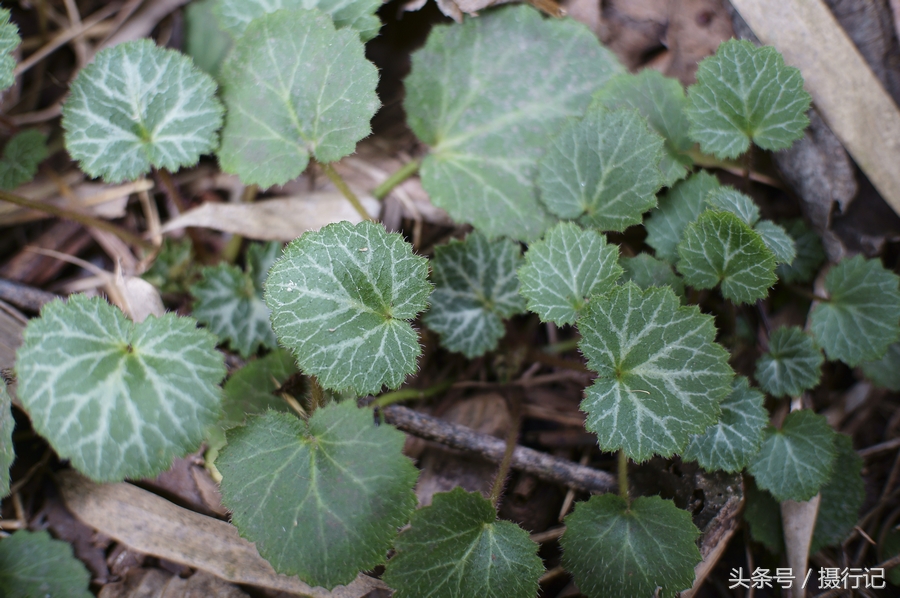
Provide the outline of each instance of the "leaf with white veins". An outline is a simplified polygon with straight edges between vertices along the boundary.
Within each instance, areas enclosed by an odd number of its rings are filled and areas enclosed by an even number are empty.
[[[15,81],[15,77],[14,73],[16,65],[16,60],[12,53],[21,43],[21,38],[19,34],[18,27],[10,21],[11,12],[7,9],[0,9],[0,91],[3,91],[12,86]]]
[[[681,241],[685,228],[696,220],[707,207],[706,200],[709,193],[719,187],[718,179],[704,170],[677,183],[660,198],[658,209],[654,210],[644,223],[647,233],[646,243],[654,248],[657,257],[674,265],[678,259],[677,246]]]
[[[821,366],[824,361],[824,357],[812,338],[806,334],[798,327],[781,327],[773,331],[769,339],[769,349],[757,360],[755,376],[762,389],[775,397],[798,396],[803,392],[816,386],[821,376]]]
[[[217,0],[214,11],[223,28],[238,37],[244,33],[250,22],[264,15],[282,9],[319,9],[330,16],[338,29],[346,27],[350,27],[358,32],[363,43],[377,36],[381,23],[375,13],[381,6],[381,0]]]

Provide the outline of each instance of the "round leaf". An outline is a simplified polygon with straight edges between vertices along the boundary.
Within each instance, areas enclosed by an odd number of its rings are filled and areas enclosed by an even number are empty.
[[[9,140],[3,150],[3,156],[0,162],[0,189],[13,189],[18,186],[33,180],[40,164],[48,155],[45,135],[38,130],[30,129],[19,133]]]
[[[21,43],[21,38],[18,31],[18,27],[10,21],[11,14],[8,9],[0,9],[0,91],[3,91],[12,86],[15,81],[14,71],[16,66],[16,60],[12,53]]]
[[[802,219],[794,219],[785,224],[786,231],[794,241],[796,257],[790,263],[780,263],[776,271],[780,279],[788,283],[802,283],[812,280],[819,268],[825,260],[825,255],[821,240],[815,231],[811,230]]]
[[[859,520],[859,514],[865,498],[865,484],[861,475],[863,460],[853,449],[851,437],[843,434],[837,434],[835,440],[836,456],[834,466],[834,474],[821,490],[821,497],[810,552],[814,554],[824,547],[838,545],[847,537]]]
[[[807,335],[798,327],[780,327],[772,333],[769,340],[769,350],[761,356],[757,362],[755,376],[763,390],[776,397],[797,396],[817,385],[821,375],[821,366],[825,358],[811,337]]]
[[[90,598],[94,595],[87,589],[91,578],[83,563],[75,558],[70,544],[52,538],[47,531],[32,532],[21,530],[0,541],[0,594],[6,598],[30,598],[45,597]]]
[[[330,588],[353,581],[358,572],[382,564],[399,527],[405,524],[417,501],[412,489],[418,474],[411,461],[401,453],[405,435],[388,425],[375,426],[370,409],[358,409],[352,400],[319,408],[307,422],[287,414],[272,412],[252,417],[248,425],[228,432],[228,444],[216,462],[222,477],[223,502],[233,513],[232,520],[243,536],[255,543],[260,554],[280,573],[297,576],[310,585]]]
[[[875,385],[881,387],[894,391],[900,391],[900,343],[893,343],[887,350],[885,354],[880,360],[865,362],[861,364],[862,369],[866,377]]]
[[[711,208],[717,210],[730,212],[739,217],[743,222],[752,227],[758,222],[760,217],[758,208],[752,199],[748,196],[729,186],[724,186],[712,190],[706,197],[706,203]]]
[[[370,40],[378,34],[381,24],[375,13],[381,6],[381,0],[217,0],[214,11],[224,29],[236,36],[242,35],[251,21],[269,13],[282,9],[318,9],[329,15],[333,20],[337,28],[350,27],[358,32],[363,42]]]
[[[93,62],[80,71],[71,86],[69,97],[63,107],[63,121],[66,148],[87,174],[112,182],[135,179],[149,172],[152,167],[174,170],[196,164],[200,156],[215,149],[218,141],[217,132],[221,126],[223,109],[216,97],[216,85],[212,78],[195,67],[189,58],[176,51],[159,48],[152,40],[144,39],[124,43],[99,51]]]
[[[645,290],[651,287],[670,287],[680,298],[684,299],[684,282],[673,270],[669,264],[646,253],[641,253],[633,257],[621,257],[619,262],[623,269],[623,275],[621,282],[630,280]]]
[[[764,220],[759,222],[755,225],[754,229],[761,237],[766,245],[774,255],[778,264],[791,264],[796,256],[796,250],[794,241],[784,228],[768,220]]]
[[[719,183],[715,176],[702,171],[685,180],[678,182],[661,197],[659,206],[644,223],[647,231],[646,243],[654,248],[657,257],[674,265],[678,259],[677,246],[681,241],[685,228],[697,219],[706,208],[706,198],[710,192],[719,187]]]

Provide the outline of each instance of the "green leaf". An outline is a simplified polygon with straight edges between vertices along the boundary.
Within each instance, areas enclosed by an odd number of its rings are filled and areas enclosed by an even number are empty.
[[[306,169],[311,155],[323,163],[336,161],[353,152],[358,141],[370,133],[370,121],[379,105],[375,90],[378,78],[377,68],[365,58],[363,45],[356,33],[349,29],[336,30],[329,16],[318,10],[282,10],[261,16],[249,24],[222,67],[223,95],[228,114],[218,154],[222,170],[238,175],[244,184],[256,184],[264,188],[284,183],[298,176]]]
[[[3,91],[12,86],[15,81],[14,71],[16,66],[16,61],[12,53],[20,44],[21,40],[17,26],[10,21],[11,12],[7,9],[0,9],[0,91]]]
[[[693,142],[688,133],[690,124],[685,113],[687,101],[683,88],[678,80],[665,77],[658,72],[651,69],[644,69],[635,75],[624,73],[609,80],[594,96],[594,103],[600,103],[610,109],[627,108],[634,108],[647,118],[650,128],[663,137],[665,141],[664,153],[660,163],[664,186],[670,187],[677,181],[687,176],[688,170],[694,163],[686,153],[693,147]]]
[[[861,365],[864,374],[874,385],[894,391],[900,391],[900,343],[892,343],[888,348],[881,360],[864,362]]]
[[[669,287],[683,300],[685,296],[684,282],[673,270],[669,264],[646,253],[641,253],[634,257],[621,257],[619,262],[625,272],[621,282],[630,280],[645,290],[651,287]]]
[[[582,337],[579,347],[588,360],[588,367],[598,373],[598,379],[586,390],[581,409],[587,413],[586,427],[597,434],[600,447],[605,451],[624,450],[627,456],[636,461],[645,461],[654,454],[669,456],[683,449],[690,436],[701,432],[717,420],[720,402],[730,391],[733,373],[727,362],[728,353],[714,342],[715,329],[712,317],[700,313],[696,306],[682,307],[674,293],[667,288],[642,291],[631,282],[592,299],[577,324]]]
[[[178,293],[185,292],[190,282],[195,276],[195,263],[193,253],[192,243],[189,237],[179,240],[173,240],[169,238],[164,238],[162,248],[151,266],[141,277],[155,286],[163,293]]]
[[[678,247],[680,259],[677,266],[686,283],[698,289],[711,289],[721,282],[721,292],[725,298],[736,303],[751,303],[763,298],[768,294],[768,289],[778,281],[774,273],[776,264],[775,257],[757,233],[731,212],[708,210],[685,229],[684,237]]]
[[[450,351],[459,352],[472,359],[496,348],[505,331],[503,319],[525,311],[525,301],[519,294],[519,282],[516,271],[522,263],[519,243],[506,239],[491,240],[476,230],[469,234],[464,241],[451,240],[449,244],[436,247],[432,265],[432,279],[436,287],[430,299],[431,307],[424,317],[424,323],[440,335],[441,345]]]
[[[263,299],[263,285],[267,271],[277,258],[281,250],[281,242],[273,242],[266,244],[252,244],[248,250],[247,265],[245,271],[226,263],[203,268],[201,280],[192,286],[190,291],[194,299],[193,316],[245,358],[258,352],[260,347],[273,348],[277,346],[277,340],[271,326],[269,310]]]
[[[777,328],[769,337],[769,350],[757,360],[755,376],[761,388],[774,397],[797,396],[817,385],[821,375],[821,367],[824,357],[812,338],[803,332],[798,326]]]
[[[253,20],[281,9],[318,9],[330,16],[338,29],[349,27],[356,31],[364,43],[377,35],[381,27],[381,22],[375,14],[382,4],[381,0],[218,0],[214,10],[223,28],[229,31],[237,37],[241,36]]]
[[[625,109],[611,112],[600,104],[593,104],[582,119],[569,119],[554,137],[539,164],[538,185],[541,200],[552,213],[562,218],[579,220],[582,224],[603,230],[622,231],[631,225],[640,223],[644,212],[656,206],[655,194],[664,183],[659,168],[663,147],[663,139],[648,127],[646,119],[635,110]]]
[[[244,537],[255,543],[260,554],[280,573],[299,576],[304,582],[329,588],[352,581],[360,571],[382,564],[399,527],[406,523],[417,502],[412,489],[418,475],[415,466],[401,452],[406,435],[387,425],[375,426],[370,409],[357,409],[354,400],[319,408],[307,422],[286,414],[270,412],[252,418],[247,426],[228,432],[228,444],[216,463],[222,477],[223,502],[233,513],[232,520]]]
[[[754,477],[759,487],[770,491],[778,502],[786,500],[807,501],[818,493],[831,474],[835,457],[835,432],[828,424],[825,418],[806,409],[792,412],[786,417],[781,429],[767,428],[761,449],[750,464],[748,470]]]
[[[794,241],[784,228],[768,220],[764,220],[757,223],[754,229],[761,237],[766,245],[775,256],[776,261],[779,265],[792,263],[796,256],[796,250]]]
[[[502,598],[534,598],[538,592],[538,580],[545,569],[537,554],[538,546],[521,527],[507,521],[498,521],[494,506],[477,492],[470,493],[457,486],[451,492],[435,494],[432,505],[413,513],[410,527],[400,534],[395,544],[396,554],[388,564],[383,580],[394,589],[396,598]]]
[[[885,531],[882,542],[879,547],[879,560],[882,561],[890,559],[900,553],[900,531],[896,527]],[[900,566],[894,566],[886,571],[886,579],[896,586],[900,586]]]
[[[814,231],[810,229],[802,219],[795,219],[787,222],[785,226],[787,232],[794,240],[796,255],[792,262],[779,264],[776,271],[780,279],[787,283],[804,283],[812,280],[819,268],[825,260],[825,252],[820,238]]]
[[[618,248],[614,245],[607,244],[605,236],[594,230],[583,230],[574,223],[562,222],[550,229],[541,240],[530,244],[525,255],[525,265],[517,272],[522,286],[520,293],[527,299],[527,308],[540,316],[542,321],[551,321],[560,325],[573,323],[586,304],[588,296],[605,293],[621,275],[623,269],[617,264]]]
[[[396,389],[415,368],[421,350],[417,334],[408,322],[425,308],[432,288],[427,280],[428,260],[413,254],[411,246],[399,234],[387,233],[380,224],[365,221],[355,225],[345,222],[328,225],[317,232],[308,232],[287,246],[282,257],[272,267],[266,285],[266,301],[272,312],[273,326],[281,344],[293,352],[302,371],[316,376],[323,387],[335,390],[351,389],[359,395],[379,393],[383,385]]]
[[[659,209],[653,211],[644,224],[647,231],[646,243],[654,248],[657,257],[674,265],[678,259],[677,247],[681,240],[686,227],[697,219],[706,208],[706,196],[719,186],[718,178],[702,170],[686,180],[678,182],[661,197]]]
[[[193,319],[172,314],[135,323],[101,299],[72,294],[66,303],[56,300],[43,307],[40,318],[31,319],[23,334],[23,344],[17,352],[18,395],[37,432],[47,439],[61,458],[70,459],[75,468],[97,481],[118,481],[128,478],[152,477],[168,468],[173,459],[195,451],[203,439],[206,428],[218,419],[221,397],[217,385],[225,373],[222,355],[215,350],[215,336],[197,328]]]
[[[775,151],[787,148],[802,135],[809,122],[806,114],[812,98],[803,90],[803,79],[799,70],[786,65],[780,53],[773,47],[757,47],[747,40],[729,40],[720,45],[715,55],[702,60],[697,69],[697,83],[689,88],[687,114],[691,122],[690,135],[700,143],[702,152],[722,158],[735,158],[747,151],[751,141],[763,149]]]
[[[546,19],[530,6],[508,6],[486,12],[479,18],[466,19],[461,25],[435,25],[424,48],[413,54],[411,72],[406,81],[405,107],[410,128],[432,150],[422,163],[421,182],[435,204],[448,211],[455,220],[470,223],[489,236],[506,235],[519,240],[535,240],[555,221],[538,200],[536,187],[537,163],[552,136],[569,116],[581,115],[590,101],[590,95],[612,75],[624,70],[610,51],[603,48],[590,30],[572,20]]]
[[[215,7],[220,0],[194,0],[187,5],[184,10],[185,36],[185,53],[192,58],[196,66],[213,77],[217,77],[222,63],[234,44],[233,36],[223,29],[214,15]]]
[[[594,495],[587,502],[577,503],[574,512],[565,518],[566,530],[560,540],[563,550],[563,565],[572,574],[579,589],[590,598],[605,596],[651,597],[659,586],[661,597],[673,597],[680,591],[690,588],[694,580],[694,568],[702,559],[695,542],[701,533],[694,525],[688,512],[677,508],[672,502],[658,497],[638,497],[629,506],[623,498],[613,494]]]
[[[13,189],[34,179],[39,165],[48,155],[45,135],[36,129],[30,129],[17,134],[9,140],[3,150],[3,156],[0,162],[0,189]]]
[[[830,359],[843,361],[852,367],[864,362],[880,359],[886,352],[890,344],[898,340],[900,333],[900,278],[892,272],[884,268],[878,259],[865,259],[860,255],[844,260],[829,270],[825,280],[825,287],[830,300],[817,305],[812,311],[810,317],[810,329]]]
[[[53,539],[47,531],[32,532],[21,530],[0,541],[0,594],[7,598],[39,598],[47,597],[90,598],[94,595],[88,590],[90,575],[83,563],[74,557],[71,545],[65,542]]]
[[[768,491],[759,489],[751,477],[745,475],[745,504],[743,512],[743,518],[749,525],[750,533],[753,540],[763,544],[772,554],[780,554],[784,549],[784,537],[779,503]]]
[[[15,458],[15,454],[12,436],[15,425],[11,409],[11,399],[6,388],[6,384],[0,378],[0,499],[9,494],[10,486],[10,469]]]
[[[70,154],[89,175],[113,182],[135,179],[149,172],[152,167],[174,171],[183,166],[194,166],[201,155],[213,151],[218,143],[217,133],[222,124],[223,109],[216,97],[216,84],[212,78],[195,67],[191,59],[176,51],[158,48],[152,40],[142,39],[123,43],[99,52],[93,62],[79,72],[70,88],[70,94],[63,107],[62,125],[65,130],[65,145]]]
[[[760,216],[758,207],[750,197],[729,186],[723,186],[711,190],[706,197],[706,202],[711,209],[730,212],[737,216],[746,224],[752,228],[759,220]]]
[[[750,386],[747,377],[739,376],[734,379],[731,392],[721,403],[721,414],[718,421],[701,434],[693,436],[681,455],[684,460],[696,461],[707,471],[723,470],[729,472],[741,471],[758,451],[763,439],[763,432],[768,422],[768,413],[764,407],[764,395]]]
[[[837,453],[833,469],[835,473],[821,489],[821,497],[810,551],[813,555],[824,547],[839,545],[849,534],[857,523],[859,518],[859,513],[865,498],[865,485],[861,475],[863,461],[853,449],[851,437],[843,434],[836,434],[835,445]]]

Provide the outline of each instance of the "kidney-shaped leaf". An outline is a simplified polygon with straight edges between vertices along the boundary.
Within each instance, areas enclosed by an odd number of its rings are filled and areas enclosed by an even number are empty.
[[[32,532],[21,530],[0,541],[0,594],[6,598],[32,598],[45,597],[90,598],[94,595],[88,590],[91,577],[84,564],[73,555],[72,546],[65,542],[53,539],[47,531]]]
[[[798,327],[780,327],[771,334],[769,341],[769,350],[760,357],[756,365],[755,376],[762,389],[775,397],[797,396],[806,390],[813,388],[819,381],[824,357],[812,338],[806,334]]]
[[[619,282],[632,281],[642,289],[647,289],[651,287],[670,287],[680,298],[684,299],[684,282],[674,271],[668,263],[645,253],[641,253],[633,257],[623,257],[618,261],[623,269],[623,275]]]
[[[337,28],[350,27],[357,31],[364,42],[376,36],[382,24],[375,13],[382,4],[381,0],[217,0],[214,11],[223,28],[236,36],[242,35],[251,21],[264,15],[282,9],[320,9],[332,18]]]
[[[674,265],[678,259],[677,246],[681,241],[685,228],[697,219],[707,206],[706,199],[709,193],[720,186],[717,178],[703,170],[687,179],[677,183],[660,198],[658,209],[654,210],[644,224],[647,231],[646,243],[654,248],[657,257]]]
[[[19,133],[9,140],[3,150],[2,160],[0,160],[0,189],[12,189],[32,180],[36,174],[40,164],[48,155],[46,136],[38,130],[30,129]]]
[[[18,27],[10,21],[11,12],[7,9],[0,9],[0,91],[7,90],[15,81],[14,73],[16,61],[12,53],[21,43],[21,38],[18,31]]]
[[[900,391],[900,343],[894,343],[890,345],[882,358],[878,360],[863,362],[861,367],[866,377],[875,385],[881,387],[894,391]]]

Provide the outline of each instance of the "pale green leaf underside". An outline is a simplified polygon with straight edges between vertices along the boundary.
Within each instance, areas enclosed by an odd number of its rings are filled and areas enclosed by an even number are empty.
[[[610,111],[600,104],[592,104],[583,118],[567,121],[553,138],[539,164],[538,178],[539,196],[548,210],[560,218],[578,219],[581,224],[603,230],[622,231],[630,225],[641,223],[642,213],[656,206],[656,194],[663,182],[659,167],[663,146],[662,138],[648,128],[646,119],[633,109]]]
[[[406,436],[389,425],[375,426],[370,409],[357,409],[354,400],[319,408],[307,422],[288,414],[272,412],[252,417],[248,425],[228,432],[228,443],[216,463],[222,475],[223,503],[233,512],[232,521],[244,537],[255,543],[257,550],[280,573],[296,575],[310,585],[330,588],[353,581],[358,572],[382,564],[399,527],[406,523],[417,502],[413,490],[418,470],[401,451]]]
[[[763,149],[774,151],[787,148],[801,136],[809,121],[806,114],[812,98],[803,90],[803,77],[798,69],[785,65],[783,58],[774,47],[757,47],[747,40],[730,40],[721,44],[714,56],[704,59],[698,66],[697,83],[689,88],[687,114],[691,122],[690,135],[700,143],[702,152],[722,158],[736,158],[747,150],[751,141]]]
[[[824,547],[838,545],[847,537],[859,520],[859,513],[865,498],[865,484],[861,474],[863,461],[853,448],[851,438],[844,434],[837,434],[835,438],[836,456],[833,469],[835,473],[821,489],[821,497],[810,552],[814,554]]]
[[[71,545],[65,542],[53,539],[47,531],[34,532],[22,530],[0,540],[0,594],[6,598],[42,598],[47,597],[90,598],[94,595],[88,590],[91,577],[83,563],[74,557]]]
[[[677,183],[660,198],[658,209],[653,211],[644,224],[647,231],[646,243],[654,248],[657,257],[674,265],[678,259],[677,247],[681,240],[686,227],[695,221],[706,208],[706,198],[710,192],[719,187],[719,183],[715,176],[702,171],[685,180]]]
[[[864,362],[861,365],[863,371],[866,376],[874,385],[894,391],[900,391],[900,343],[893,343],[888,348],[885,354],[880,360]]]
[[[758,486],[769,491],[779,502],[785,500],[806,501],[815,496],[831,474],[835,457],[835,433],[824,417],[806,409],[790,412],[779,431],[771,427],[766,430],[761,449],[750,464],[748,470],[754,477]]]
[[[30,181],[35,177],[39,165],[47,156],[46,136],[38,130],[31,129],[19,133],[9,140],[3,150],[3,156],[0,162],[0,189],[9,190]]]
[[[195,300],[192,315],[242,356],[246,358],[258,351],[260,347],[273,348],[278,344],[270,323],[270,312],[263,299],[263,283],[266,272],[281,251],[281,243],[274,242],[264,245],[254,244],[248,253],[264,253],[263,261],[256,270],[251,266],[245,271],[226,263],[204,268],[201,280],[192,286],[190,291]]]
[[[706,197],[706,201],[709,207],[716,210],[731,212],[737,216],[746,224],[752,228],[759,220],[760,216],[758,207],[750,197],[729,186],[722,186],[710,191]]]
[[[388,564],[383,580],[395,590],[394,598],[534,598],[538,591],[538,580],[544,570],[541,559],[536,555],[538,547],[523,529],[508,521],[498,521],[494,507],[478,493],[470,493],[457,486],[450,492],[436,494],[431,505],[413,513],[411,526],[400,535],[395,543],[396,554]]]
[[[633,257],[621,257],[619,262],[623,269],[623,274],[621,282],[632,281],[639,287],[645,290],[651,287],[669,287],[683,300],[685,296],[684,282],[674,271],[668,263],[645,253],[641,253]]]
[[[434,27],[424,48],[413,54],[411,73],[406,81],[405,107],[410,127],[422,141],[433,148],[421,167],[422,183],[434,203],[447,210],[455,220],[470,223],[490,236],[506,235],[519,240],[534,240],[555,221],[538,200],[536,185],[537,163],[551,136],[568,117],[582,114],[593,92],[613,74],[624,71],[611,52],[602,47],[589,29],[571,20],[545,19],[531,6],[509,6],[486,12],[479,18],[467,19],[460,25]]]
[[[821,367],[824,357],[812,338],[806,334],[798,327],[780,327],[772,333],[769,340],[769,350],[757,360],[755,376],[761,388],[774,397],[797,396],[817,385],[821,375]]]
[[[244,183],[267,187],[286,182],[302,174],[312,155],[320,162],[334,162],[353,152],[358,141],[370,133],[370,121],[380,103],[374,91],[378,78],[377,69],[365,58],[363,45],[355,32],[347,29],[336,30],[329,16],[318,10],[282,10],[262,16],[251,22],[222,67],[221,78],[225,83],[223,96],[228,112],[218,156],[223,170],[238,175]]]
[[[794,219],[785,224],[786,231],[793,239],[796,254],[794,260],[789,263],[780,263],[776,270],[777,274],[782,281],[789,283],[805,283],[812,279],[825,259],[825,255],[821,240],[815,231],[811,230],[802,219]]]
[[[694,579],[694,568],[702,559],[695,542],[701,533],[693,524],[689,513],[676,507],[672,502],[656,496],[636,498],[629,506],[620,496],[612,494],[594,495],[586,502],[578,503],[573,513],[565,518],[566,531],[560,540],[563,550],[563,566],[572,574],[579,589],[589,597],[614,596],[641,598],[654,596],[657,586],[661,588],[659,596],[672,598],[680,591],[690,588]]]
[[[692,438],[681,455],[684,460],[696,461],[707,471],[723,470],[729,472],[737,472],[744,468],[759,449],[768,420],[768,413],[764,406],[764,395],[755,389],[750,388],[747,377],[739,376],[734,379],[731,392],[721,403],[721,414],[718,421],[703,433]]]
[[[900,277],[884,268],[879,260],[856,256],[841,262],[832,268],[826,276],[825,285],[830,301],[816,305],[810,316],[810,329],[830,360],[841,360],[851,366],[881,358],[890,344],[897,340],[900,335]]]
[[[70,459],[75,468],[98,482],[155,476],[169,467],[173,458],[184,456],[199,447],[207,427],[218,419],[221,399],[218,383],[225,373],[222,355],[215,350],[215,336],[197,328],[195,320],[170,314],[135,324],[102,299],[71,295],[66,303],[57,300],[43,307],[40,318],[31,319],[24,333],[24,342],[17,354],[18,394],[37,432],[48,440],[60,457]]]
[[[316,376],[323,387],[335,390],[351,389],[359,395],[380,393],[383,385],[396,389],[416,367],[416,360],[421,351],[417,334],[409,323],[425,306],[432,287],[427,280],[427,260],[413,254],[412,248],[399,234],[387,233],[381,224],[365,221],[356,225],[344,222],[329,225],[317,232],[308,232],[287,246],[282,257],[273,265],[266,283],[266,302],[272,312],[272,323],[281,344],[293,352],[302,371]]]
[[[12,439],[12,435],[15,424],[12,414],[11,407],[11,399],[7,391],[5,383],[0,378],[0,498],[5,497],[9,493],[10,485],[10,468],[15,458],[14,446]]]
[[[242,35],[251,21],[264,15],[282,9],[318,9],[329,15],[337,28],[350,27],[357,31],[363,43],[378,35],[381,23],[375,13],[381,6],[381,0],[217,0],[214,11],[223,28],[237,37]]]
[[[7,9],[0,9],[0,91],[3,91],[12,86],[15,81],[14,71],[16,66],[16,60],[11,54],[19,45],[21,41],[17,26],[10,21],[11,12]]]
[[[439,334],[441,345],[450,351],[459,352],[471,359],[496,348],[505,331],[503,320],[525,311],[525,301],[519,294],[519,281],[516,272],[522,262],[519,244],[507,239],[490,240],[476,230],[469,234],[464,241],[451,240],[449,244],[437,247],[432,262],[432,279],[436,287],[430,298],[431,306],[423,320],[428,327]]]
[[[714,342],[715,328],[711,317],[700,313],[697,307],[681,307],[673,291],[666,288],[643,291],[630,282],[592,299],[577,324],[582,337],[579,347],[588,360],[588,367],[598,373],[598,379],[586,390],[581,409],[587,413],[586,427],[597,434],[600,447],[605,451],[624,450],[628,457],[638,462],[647,460],[654,454],[669,456],[683,449],[690,436],[701,432],[717,420],[720,400],[728,394],[733,373],[727,362],[727,352]]]
[[[617,264],[618,248],[614,245],[607,244],[605,236],[594,230],[585,230],[571,222],[562,222],[550,229],[541,240],[530,244],[525,256],[525,265],[517,272],[521,283],[521,293],[527,300],[527,308],[540,316],[542,321],[551,321],[560,325],[574,323],[590,295],[606,293],[622,274],[622,268]]]
[[[149,172],[152,167],[173,171],[196,164],[200,156],[214,150],[218,142],[217,132],[221,126],[223,110],[216,96],[216,85],[212,78],[195,67],[190,59],[179,52],[160,48],[151,40],[143,39],[123,43],[99,52],[92,63],[78,73],[63,108],[66,149],[87,174],[112,182],[135,179]]]
[[[784,228],[768,220],[764,220],[757,223],[753,230],[760,235],[763,241],[775,257],[776,261],[779,265],[792,263],[796,256],[796,250],[794,241]]]
[[[766,296],[769,288],[777,282],[774,272],[776,265],[775,257],[757,233],[732,212],[708,210],[686,228],[681,242],[678,246],[679,261],[677,267],[688,285],[701,289],[710,289],[721,283],[722,296],[736,303],[751,303]]]
[[[664,151],[659,167],[663,175],[663,185],[669,187],[686,176],[694,161],[685,153],[692,148],[693,142],[688,133],[690,124],[685,113],[687,102],[684,90],[678,80],[665,77],[655,70],[645,69],[634,75],[625,73],[612,78],[594,95],[594,102],[602,104],[610,109],[625,108],[634,108],[647,118],[650,128],[663,137],[665,141]]]

